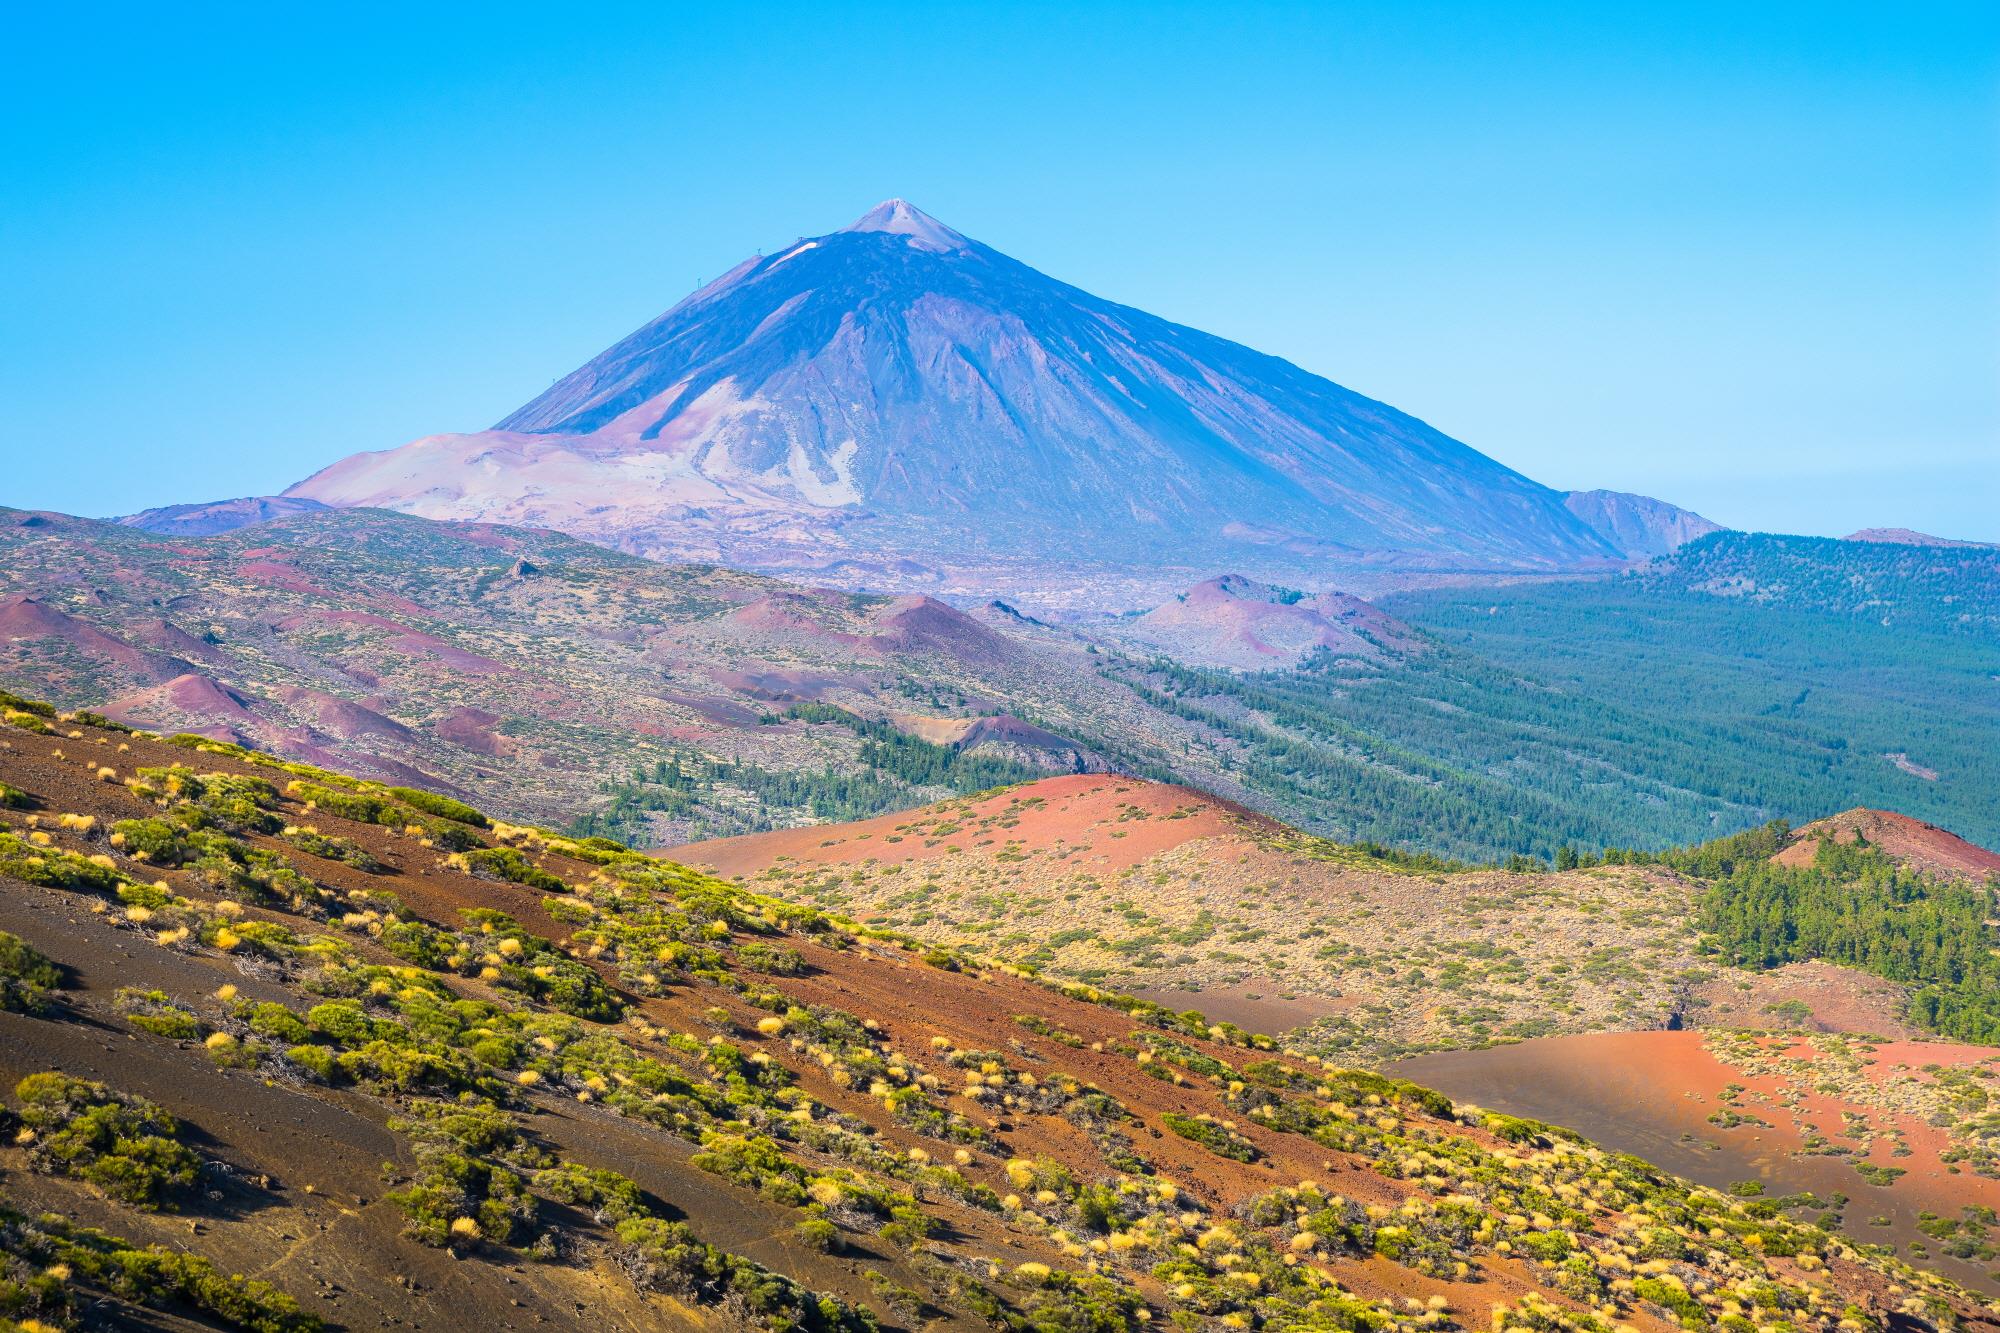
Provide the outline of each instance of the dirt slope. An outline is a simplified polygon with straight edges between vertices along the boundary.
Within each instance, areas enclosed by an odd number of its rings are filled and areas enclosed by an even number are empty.
[[[1951,1229],[1971,1209],[2000,1200],[2000,1134],[1965,1099],[2000,1072],[2000,1050],[1942,1042],[1886,1041],[1840,1036],[1760,1036],[1733,1033],[1651,1032],[1555,1038],[1482,1051],[1441,1053],[1399,1062],[1394,1071],[1481,1105],[1560,1123],[1719,1188],[1756,1180],[1771,1195],[1851,1196],[1852,1204],[1839,1212],[1843,1232],[1860,1242],[1890,1243],[1990,1292],[2000,1293],[1991,1258],[1954,1257],[1949,1244],[1960,1235],[1981,1248],[2000,1243],[2000,1229],[1976,1223]],[[1944,1237],[1919,1225],[1934,1218],[1946,1219]]]
[[[1894,859],[1926,872],[1948,877],[1982,880],[2000,875],[2000,854],[1982,848],[1934,825],[1893,812],[1858,807],[1802,826],[1795,831],[1793,841],[1773,859],[1783,865],[1808,866],[1812,863],[1816,841],[1827,837],[1841,843],[1853,843],[1859,835]]]
[[[147,1279],[122,1296],[223,1327],[298,1328],[408,1323],[441,1328],[694,1326],[1128,1328],[1173,1317],[1196,1326],[1668,1329],[1677,1289],[1720,1314],[1728,1290],[1757,1318],[1831,1332],[1844,1311],[1871,1328],[1901,1317],[1994,1325],[1966,1293],[1527,1125],[1468,1114],[1417,1088],[1266,1051],[1242,1034],[882,938],[644,857],[493,825],[460,808],[213,746],[195,749],[16,710],[0,738],[0,924],[63,968],[46,1008],[0,1016],[0,1075],[60,1070],[160,1104],[180,1121],[172,1136],[203,1158],[200,1189],[167,1189],[165,1211],[141,1212],[62,1172],[32,1133],[0,1150],[0,1194],[19,1213],[51,1212],[277,1284],[298,1306],[216,1282],[176,1294]],[[37,1294],[55,1323],[106,1293],[96,1271],[72,1266]],[[1670,1243],[1673,1284],[1616,1288],[1605,1281]],[[0,1247],[34,1246],[38,1232],[0,1227]],[[1582,1247],[1566,1269],[1522,1256]],[[19,951],[6,994],[25,1004]]]
[[[1694,890],[1678,876],[1655,868],[1610,867],[1553,874],[1453,870],[1378,856],[1318,839],[1190,789],[1126,778],[1087,774],[1058,777],[880,819],[689,844],[668,854],[747,884],[951,945],[967,947],[1262,1027],[1299,1030],[1293,1039],[1345,1058],[1367,1059],[1549,1033],[1666,1026],[1685,1013],[1701,967],[1688,918]]]

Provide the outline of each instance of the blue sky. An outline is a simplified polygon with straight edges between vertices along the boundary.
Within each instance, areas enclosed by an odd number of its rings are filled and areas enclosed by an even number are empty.
[[[487,424],[746,254],[840,226],[881,198],[901,194],[964,232],[1086,289],[1252,344],[1412,412],[1549,485],[1653,492],[1736,526],[1833,534],[1876,523],[2000,541],[2000,11],[1993,6],[1103,5],[670,7],[17,6],[0,52],[0,382],[6,467],[0,502],[96,514],[280,488],[344,454]]]

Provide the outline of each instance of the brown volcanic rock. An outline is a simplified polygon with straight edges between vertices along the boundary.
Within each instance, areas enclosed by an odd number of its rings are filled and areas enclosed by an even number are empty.
[[[460,747],[495,758],[507,758],[520,748],[512,739],[499,733],[496,728],[504,720],[497,714],[469,706],[458,706],[430,726],[431,730],[440,737]]]
[[[982,800],[945,803],[930,811],[967,811],[967,817],[1003,809],[1008,812],[1008,842],[1040,849],[1073,844],[1087,849],[1087,865],[1113,871],[1139,865],[1151,857],[1201,839],[1242,840],[1246,829],[1280,830],[1283,826],[1194,790],[1129,778],[1087,774],[1047,778]],[[864,861],[926,862],[944,860],[955,852],[948,838],[887,840],[931,812],[911,810],[838,825],[819,825],[687,844],[670,850],[672,857],[728,877],[749,877],[781,861],[801,865],[844,865]]]
[[[1792,841],[1772,859],[1787,866],[1808,866],[1813,863],[1817,841],[1825,837],[1844,844],[1855,842],[1857,833],[1893,859],[1919,870],[1946,877],[1982,880],[2000,875],[2000,855],[1960,838],[1946,830],[1905,815],[1866,808],[1857,808],[1796,828]]]
[[[207,642],[168,620],[161,618],[152,618],[139,621],[131,627],[132,636],[142,643],[180,659],[220,667],[229,661],[228,654],[216,645]]]

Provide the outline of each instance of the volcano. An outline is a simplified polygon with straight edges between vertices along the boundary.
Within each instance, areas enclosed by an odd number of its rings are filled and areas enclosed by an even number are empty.
[[[1267,354],[1088,294],[970,239],[902,200],[886,201],[847,227],[742,262],[485,432],[431,436],[392,450],[350,456],[286,492],[336,506],[380,506],[430,517],[544,526],[654,558],[715,562],[866,586],[1001,591],[1047,583],[1051,569],[1245,571],[1271,577],[1349,563],[1534,570],[1617,562],[1623,547],[1548,489],[1408,415]]]

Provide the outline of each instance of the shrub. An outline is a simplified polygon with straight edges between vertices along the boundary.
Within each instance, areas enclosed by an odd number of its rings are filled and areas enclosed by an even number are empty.
[[[757,1323],[771,1330],[800,1330],[804,1333],[875,1333],[881,1326],[868,1310],[847,1305],[833,1297],[819,1297],[792,1280],[754,1262],[707,1245],[688,1226],[648,1216],[631,1218],[616,1227],[622,1246],[621,1265],[637,1286],[680,1294],[706,1305],[738,1304]]]
[[[60,988],[62,980],[61,968],[14,934],[0,931],[0,1010],[38,1015],[47,1009],[51,992]]]
[[[1221,1156],[1244,1162],[1257,1160],[1261,1155],[1253,1144],[1214,1121],[1170,1111],[1161,1113],[1162,1124],[1178,1135],[1195,1142]]]
[[[0,832],[0,874],[45,887],[110,894],[124,881],[115,870],[82,856],[48,846],[38,846],[10,833]]]
[[[311,1033],[305,1022],[284,1005],[274,1002],[258,1002],[248,1006],[242,1016],[252,1030],[258,1034],[289,1045],[303,1043],[309,1039]]]
[[[284,840],[299,850],[314,856],[343,863],[368,873],[377,874],[386,872],[388,867],[359,844],[348,838],[325,835],[311,829],[295,828],[283,833]]]
[[[174,1040],[199,1039],[203,1034],[202,1024],[192,1010],[160,990],[142,991],[136,988],[122,988],[115,993],[114,1002],[127,1021],[140,1029]]]
[[[119,821],[112,826],[112,834],[127,855],[163,866],[177,866],[190,855],[185,838],[187,829],[158,816]]]
[[[464,853],[464,860],[468,870],[478,876],[517,883],[547,893],[568,893],[568,884],[531,862],[517,850],[508,847],[486,848],[482,847]]]
[[[745,943],[736,950],[737,961],[747,970],[777,976],[797,976],[806,973],[807,967],[805,959],[797,950],[753,940]]]
[[[473,807],[455,799],[421,789],[406,787],[391,787],[388,793],[417,810],[460,823],[483,829],[491,827],[488,818]]]
[[[339,1077],[340,1068],[336,1054],[325,1046],[301,1044],[290,1047],[285,1053],[286,1059],[324,1082],[333,1082]]]
[[[146,1100],[117,1093],[102,1084],[51,1072],[27,1076],[15,1087],[24,1125],[35,1134],[29,1153],[36,1169],[87,1180],[112,1197],[145,1209],[163,1207],[173,1193],[193,1185],[201,1167],[201,1159],[175,1139],[180,1127],[173,1117]]]
[[[535,1218],[535,1199],[516,1173],[456,1151],[431,1148],[424,1152],[414,1184],[387,1196],[408,1215],[407,1233],[421,1243],[437,1247],[457,1246],[485,1239],[501,1245],[511,1244]]]
[[[21,1284],[0,1278],[0,1290],[32,1288],[45,1328],[50,1315],[63,1327],[68,1327],[64,1270],[70,1283],[111,1292],[125,1301],[177,1313],[189,1309],[205,1313],[217,1323],[255,1333],[316,1333],[325,1326],[319,1318],[303,1310],[294,1298],[265,1282],[225,1274],[199,1256],[162,1245],[144,1246],[46,1214],[34,1220],[0,1207],[0,1253],[38,1274]],[[10,1306],[0,1313],[0,1326],[9,1318],[20,1318],[27,1311]]]
[[[22,712],[45,719],[53,720],[57,715],[57,709],[49,703],[29,699],[0,688],[0,709]]]
[[[836,1253],[843,1247],[839,1229],[834,1223],[823,1217],[810,1217],[796,1224],[795,1233],[800,1241],[811,1248],[824,1253]]]
[[[563,1163],[537,1172],[534,1178],[535,1186],[553,1200],[590,1211],[599,1221],[615,1224],[646,1212],[640,1188],[629,1179],[613,1171],[587,1167],[574,1163]]]
[[[391,803],[364,793],[343,791],[309,782],[298,781],[290,784],[287,790],[296,798],[311,804],[313,808],[338,817],[361,823],[394,823]]]

